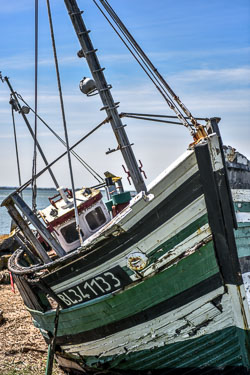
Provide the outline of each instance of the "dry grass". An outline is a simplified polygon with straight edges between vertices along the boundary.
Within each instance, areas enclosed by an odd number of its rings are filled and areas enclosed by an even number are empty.
[[[47,347],[38,329],[33,326],[31,317],[24,307],[22,300],[16,288],[15,295],[11,290],[11,286],[0,284],[0,309],[3,313],[4,320],[0,321],[0,375],[45,375],[47,352]],[[64,373],[54,364],[53,375],[63,375]]]

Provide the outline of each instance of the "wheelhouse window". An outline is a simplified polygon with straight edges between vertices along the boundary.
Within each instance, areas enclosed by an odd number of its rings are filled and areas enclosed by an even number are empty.
[[[66,242],[70,244],[71,243],[75,242],[75,241],[79,240],[79,235],[76,229],[76,225],[75,222],[72,223],[66,226],[61,229],[61,233],[63,236]],[[82,235],[83,237],[83,232]]]
[[[95,230],[96,229],[106,222],[106,218],[101,208],[102,207],[96,207],[96,208],[87,214],[85,218],[91,230]]]

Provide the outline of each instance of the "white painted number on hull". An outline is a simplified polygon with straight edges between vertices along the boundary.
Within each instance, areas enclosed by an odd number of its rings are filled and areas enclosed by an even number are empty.
[[[106,294],[109,292],[113,291],[122,286],[122,284],[118,277],[111,272],[106,272],[100,276],[100,275],[86,281],[77,286],[71,288],[61,293],[57,296],[68,306],[74,305],[83,302],[99,297]]]

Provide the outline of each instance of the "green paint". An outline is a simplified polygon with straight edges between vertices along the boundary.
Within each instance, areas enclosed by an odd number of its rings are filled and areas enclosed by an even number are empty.
[[[176,234],[168,240],[163,244],[159,246],[155,249],[149,254],[151,264],[152,263],[156,261],[167,252],[174,248],[176,246],[199,229],[204,225],[208,223],[208,218],[207,214],[206,214],[201,217]]]
[[[250,212],[250,202],[234,202],[234,207],[236,212]]]
[[[236,242],[238,254],[239,257],[250,256],[250,226],[243,225],[245,226],[241,226],[236,230],[234,231],[235,235]]]
[[[204,335],[197,338],[184,341],[180,341],[172,344],[166,344],[157,348],[129,353],[125,353],[121,355],[101,357],[84,357],[87,365],[93,367],[97,367],[100,371],[103,365],[105,369],[110,368],[118,370],[143,370],[185,368],[195,369],[204,368],[204,372],[208,367],[211,371],[218,369],[222,369],[226,366],[238,367],[243,366],[250,370],[250,360],[249,356],[250,340],[250,332],[234,327],[229,327],[210,334]]]
[[[150,265],[156,262],[159,258],[163,256],[172,249],[194,233],[203,226],[208,223],[208,218],[207,214],[205,214],[198,219],[173,236],[168,240],[159,246],[158,246],[152,251],[147,255],[149,259],[149,265]],[[124,270],[130,275],[134,274],[134,272],[127,267],[123,267]]]
[[[160,303],[180,293],[219,272],[214,252],[212,240],[211,241],[192,254],[167,269],[147,278],[143,281],[136,282],[131,286],[115,295],[104,296],[96,300],[90,301],[61,311],[59,321],[58,336],[82,332],[117,321],[135,314]],[[52,332],[54,324],[54,312],[50,312],[44,313],[31,310],[30,311],[35,321],[36,326]]]

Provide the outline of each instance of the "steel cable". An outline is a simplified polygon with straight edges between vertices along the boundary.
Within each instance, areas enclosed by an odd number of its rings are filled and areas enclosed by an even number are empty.
[[[37,188],[36,179],[34,176],[36,175],[37,167],[37,118],[35,115],[34,134],[34,148],[33,153],[32,174],[32,208],[34,212],[36,212],[37,206],[36,202],[37,192]],[[38,0],[35,0],[35,112],[37,112],[38,92]]]
[[[55,41],[51,11],[50,6],[50,2],[51,1],[47,0],[47,5],[49,22],[50,26],[51,37],[55,64],[56,72],[58,87],[60,101],[63,123],[64,131],[67,150],[68,163],[69,167],[73,198],[75,214],[76,226],[76,228],[78,232],[81,245],[82,245],[83,241],[83,240],[80,228],[79,215],[76,200],[74,180],[71,159],[69,143],[67,127],[65,114],[61,83],[57,55]]]
[[[16,93],[17,97],[29,108],[31,112],[35,114],[35,115],[60,142],[66,147],[66,143],[50,126],[35,112],[32,108],[23,98],[20,94]],[[73,155],[84,167],[98,182],[103,182],[104,180],[88,163],[84,160],[73,150],[71,150],[71,152]]]
[[[192,122],[196,123],[196,120],[192,116],[190,112],[178,98],[170,87],[159,73],[152,63],[134,39],[125,26],[114,11],[107,1],[100,0],[100,1],[108,14],[127,40],[130,45],[134,50],[139,57],[142,62],[142,64],[138,59],[122,37],[119,32],[105,14],[96,2],[97,1],[93,0],[93,1],[100,11],[117,34],[122,41],[139,64],[148,76],[158,90],[164,98],[171,109],[174,110],[177,116],[182,122],[182,124],[190,129],[191,133],[193,132],[192,125],[188,123],[178,107],[173,101],[167,92],[168,90],[177,102],[180,107],[188,116]],[[145,68],[141,65],[144,64]],[[147,73],[146,68],[148,71]],[[167,90],[166,92],[165,87]]]

